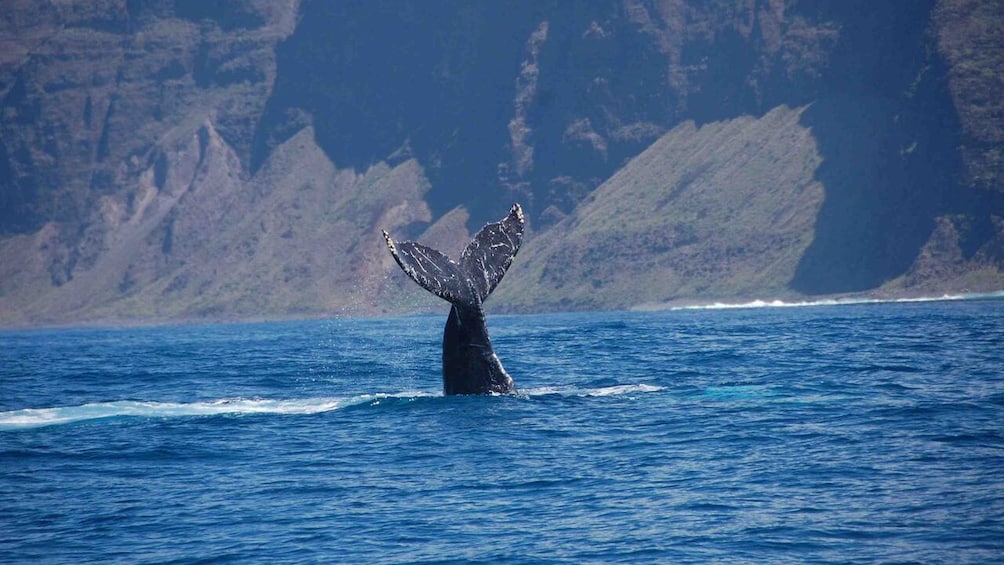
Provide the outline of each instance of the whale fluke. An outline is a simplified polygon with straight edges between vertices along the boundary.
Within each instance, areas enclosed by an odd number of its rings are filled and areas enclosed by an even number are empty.
[[[412,241],[395,242],[386,231],[382,231],[387,245],[397,263],[411,279],[430,292],[452,303],[471,304],[474,294],[468,283],[468,278],[463,272],[460,266],[440,251]]]
[[[524,231],[524,216],[519,203],[513,205],[508,215],[500,221],[485,225],[474,237],[462,253],[460,265],[464,272],[471,281],[479,302],[483,302],[499,284],[512,262],[521,245]]]
[[[452,304],[443,339],[443,373],[445,394],[479,394],[512,392],[514,388],[512,380],[505,371],[494,352],[489,338],[482,304],[500,282],[511,264],[522,243],[525,221],[521,207],[517,202],[503,220],[485,225],[464,249],[458,263],[439,251],[413,241],[395,242],[385,230],[383,234],[389,250],[402,270],[420,286]]]
[[[458,263],[437,250],[413,241],[395,242],[385,230],[383,234],[388,247],[399,266],[417,283],[430,292],[454,304],[469,306],[482,303],[500,282],[520,247],[524,231],[524,216],[519,203],[513,205],[508,215],[502,220],[485,225],[474,237],[464,250]]]

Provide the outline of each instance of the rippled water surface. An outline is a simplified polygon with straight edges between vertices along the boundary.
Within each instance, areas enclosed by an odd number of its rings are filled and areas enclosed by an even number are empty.
[[[330,562],[363,563],[460,562],[566,563],[845,562],[1001,562],[1004,557],[1004,299],[949,302],[489,317],[496,350],[521,390],[515,397],[442,397],[439,368],[442,317],[123,329],[74,329],[0,332],[0,562]]]

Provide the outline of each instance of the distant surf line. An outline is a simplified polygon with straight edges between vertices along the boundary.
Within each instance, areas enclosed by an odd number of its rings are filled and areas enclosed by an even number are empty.
[[[939,297],[912,297],[891,299],[875,298],[832,298],[808,301],[797,301],[789,302],[778,299],[770,300],[755,299],[747,302],[719,302],[661,307],[638,307],[637,310],[658,310],[675,311],[698,310],[718,310],[772,308],[787,308],[879,304],[912,303],[921,303],[1004,298],[1004,291],[986,293],[952,294],[945,294]]]
[[[91,403],[74,406],[31,408],[0,412],[0,431],[11,431],[69,424],[86,421],[120,417],[157,418],[239,415],[305,415],[322,413],[358,405],[378,405],[387,400],[409,401],[421,398],[444,397],[440,392],[408,391],[397,393],[378,393],[341,397],[327,397],[296,399],[253,399],[237,398],[185,403],[171,402],[154,402],[127,400]],[[645,384],[632,384],[586,389],[569,389],[545,388],[518,390],[515,396],[527,398],[553,395],[587,397],[601,397],[660,391],[662,387]]]

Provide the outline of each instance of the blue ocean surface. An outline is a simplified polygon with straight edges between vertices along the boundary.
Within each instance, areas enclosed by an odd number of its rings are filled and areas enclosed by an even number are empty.
[[[0,332],[0,561],[71,563],[764,563],[987,563],[1004,561],[1004,299],[964,301],[488,317],[496,351],[520,388],[513,396],[445,397],[441,394],[440,346],[443,316],[117,329],[67,329]]]

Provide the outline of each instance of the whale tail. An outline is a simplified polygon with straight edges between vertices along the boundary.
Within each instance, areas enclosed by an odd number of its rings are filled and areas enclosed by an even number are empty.
[[[503,220],[485,225],[474,237],[464,250],[459,261],[454,261],[439,251],[413,241],[395,242],[385,230],[383,234],[390,251],[398,264],[411,279],[430,292],[458,306],[473,307],[479,306],[500,282],[520,247],[523,237],[525,221],[521,207],[517,202]]]

